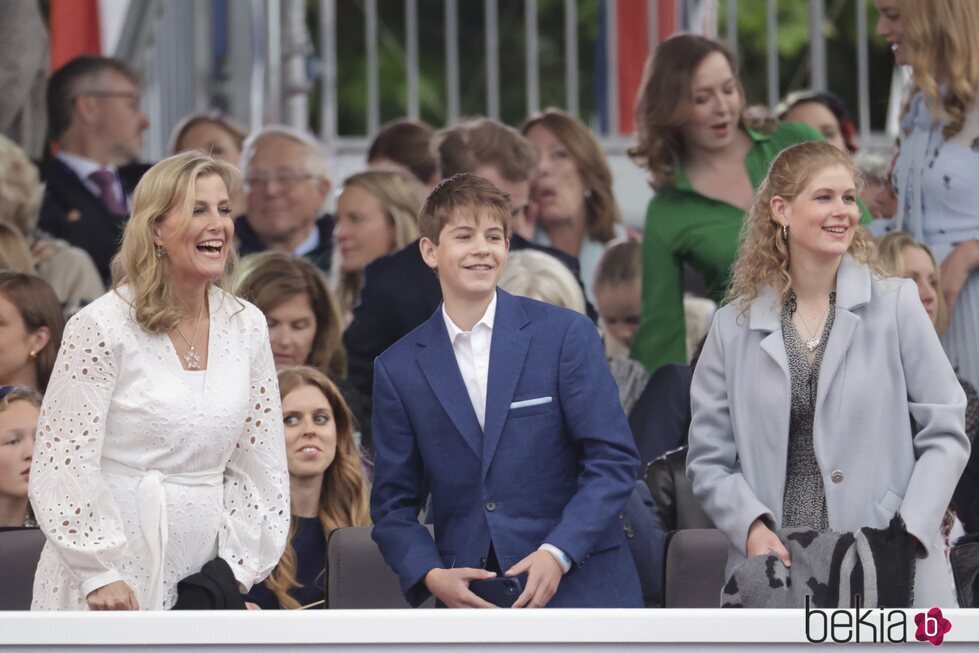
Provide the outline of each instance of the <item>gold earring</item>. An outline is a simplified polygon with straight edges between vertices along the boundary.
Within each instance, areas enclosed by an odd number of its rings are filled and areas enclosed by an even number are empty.
[[[788,226],[784,224],[782,226],[782,234],[783,238],[787,243],[788,241]]]
[[[37,355],[37,351],[32,349],[29,353],[29,355],[32,359],[36,359]]]

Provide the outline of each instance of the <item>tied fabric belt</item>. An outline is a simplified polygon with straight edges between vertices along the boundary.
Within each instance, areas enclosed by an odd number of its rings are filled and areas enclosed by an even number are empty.
[[[139,512],[140,528],[150,554],[149,567],[151,572],[144,609],[163,610],[163,582],[164,560],[168,539],[167,504],[165,484],[173,484],[192,487],[223,487],[224,468],[177,474],[165,474],[157,470],[142,470],[108,459],[103,459],[101,467],[103,472],[119,475],[140,478],[136,490],[137,508]]]

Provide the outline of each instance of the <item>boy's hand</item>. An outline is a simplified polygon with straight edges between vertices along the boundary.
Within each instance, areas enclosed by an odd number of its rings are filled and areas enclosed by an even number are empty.
[[[558,588],[563,572],[555,557],[549,552],[545,550],[538,550],[528,556],[506,571],[505,576],[514,576],[524,573],[528,574],[527,585],[512,607],[517,608],[527,607],[536,608],[544,607],[550,600]]]
[[[493,578],[497,574],[486,570],[471,568],[456,568],[450,569],[432,568],[424,578],[424,582],[429,591],[449,608],[493,608],[497,607],[472,593],[469,589],[469,581],[478,580]]]

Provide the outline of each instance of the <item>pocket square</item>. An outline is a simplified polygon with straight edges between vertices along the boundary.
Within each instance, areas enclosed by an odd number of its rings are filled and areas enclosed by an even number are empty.
[[[552,400],[551,396],[525,400],[512,402],[510,405],[510,410],[533,406],[550,403]]]

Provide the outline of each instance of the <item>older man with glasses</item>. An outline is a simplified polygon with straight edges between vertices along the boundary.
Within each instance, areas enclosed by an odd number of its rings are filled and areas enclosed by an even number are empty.
[[[333,247],[332,236],[335,220],[324,210],[331,186],[328,170],[328,152],[311,134],[289,127],[276,125],[266,127],[246,139],[241,157],[247,200],[247,215],[236,221],[235,233],[239,243],[239,252],[242,256],[266,250],[283,251],[305,257],[325,272],[329,274]]]
[[[129,209],[130,196],[137,182],[149,166],[137,163],[141,156],[143,134],[150,122],[140,108],[140,86],[136,75],[122,62],[106,57],[85,55],[75,58],[54,73],[48,82],[47,101],[51,136],[57,147],[57,154],[43,161],[38,167],[46,187],[39,223],[41,229],[85,250],[92,258],[104,279],[108,279],[110,261],[116,250]]]

